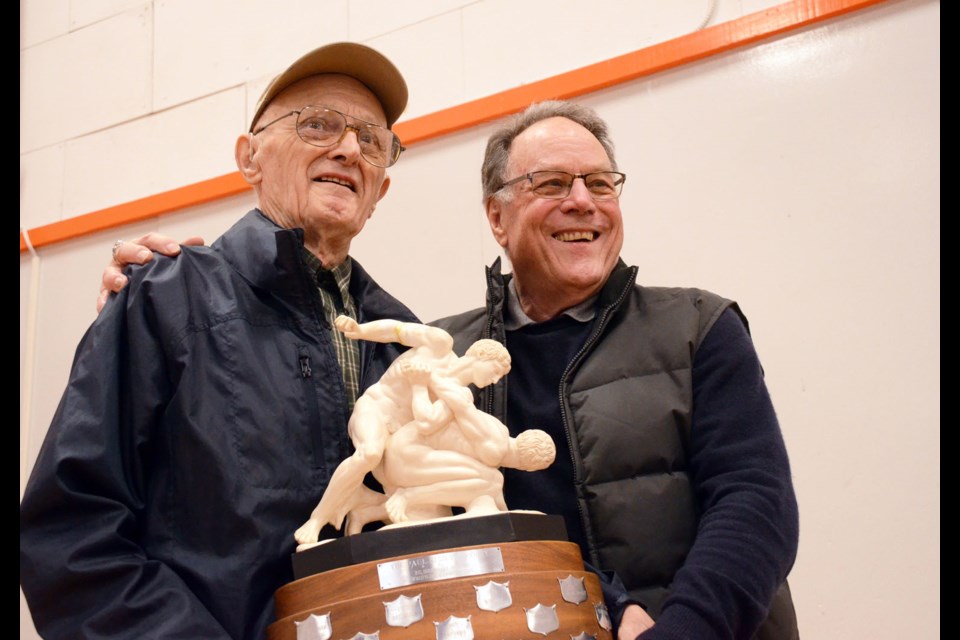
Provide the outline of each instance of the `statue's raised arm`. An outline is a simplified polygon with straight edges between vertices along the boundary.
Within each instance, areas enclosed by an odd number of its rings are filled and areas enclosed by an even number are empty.
[[[341,315],[335,319],[335,327],[348,338],[355,340],[365,340],[382,343],[395,342],[411,347],[428,349],[437,355],[452,354],[453,338],[444,330],[426,325],[399,321],[390,319],[377,320],[360,324],[353,318]]]

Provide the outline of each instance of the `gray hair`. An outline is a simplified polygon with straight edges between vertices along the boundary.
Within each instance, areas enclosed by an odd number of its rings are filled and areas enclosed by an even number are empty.
[[[582,126],[595,136],[606,152],[613,170],[617,169],[613,143],[610,137],[608,126],[591,108],[566,101],[551,100],[533,104],[522,112],[506,119],[493,133],[488,140],[481,172],[483,195],[483,201],[486,202],[495,195],[507,178],[505,174],[512,144],[515,138],[528,128],[540,121],[555,117],[566,118]]]

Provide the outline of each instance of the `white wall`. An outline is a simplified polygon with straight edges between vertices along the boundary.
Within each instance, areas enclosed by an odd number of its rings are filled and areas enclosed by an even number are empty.
[[[629,176],[622,199],[627,236],[623,254],[647,284],[703,286],[739,300],[749,318],[787,441],[801,507],[801,548],[791,579],[803,636],[810,638],[939,638],[939,58],[940,2],[906,0],[887,3],[735,52],[584,97],[612,125],[621,167]],[[601,13],[571,2],[337,0],[322,3],[238,1],[27,0],[21,7],[21,225],[33,227],[232,171],[232,142],[268,78],[292,58],[325,41],[353,38],[375,46],[395,60],[411,84],[410,118],[688,33],[706,16],[708,2],[622,2]],[[479,207],[479,163],[488,126],[414,146],[392,170],[392,190],[353,247],[357,259],[426,320],[482,303],[482,266],[498,254]],[[77,340],[93,318],[99,275],[113,240],[157,229],[178,237],[200,233],[211,240],[252,204],[252,195],[238,197],[42,249],[35,353],[28,357],[26,331],[31,261],[21,255],[21,391],[32,381],[32,399],[20,408],[30,427],[21,437],[21,488],[61,393]],[[776,3],[718,0],[716,21],[725,21]],[[21,638],[35,638],[28,616],[21,614]]]

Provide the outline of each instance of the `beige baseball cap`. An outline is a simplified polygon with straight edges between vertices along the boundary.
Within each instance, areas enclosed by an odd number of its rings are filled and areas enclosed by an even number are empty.
[[[277,95],[295,82],[314,75],[329,73],[343,74],[359,80],[377,97],[385,113],[388,127],[392,127],[406,107],[408,94],[406,82],[394,64],[379,52],[362,44],[346,42],[338,42],[322,46],[302,56],[272,80],[257,103],[257,108],[250,124],[251,131],[264,110]]]

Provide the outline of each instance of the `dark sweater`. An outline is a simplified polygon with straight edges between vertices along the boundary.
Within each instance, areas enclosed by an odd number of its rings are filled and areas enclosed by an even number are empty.
[[[530,472],[504,468],[504,496],[509,508],[537,510],[564,516],[569,538],[580,546],[585,559],[590,560],[579,513],[574,486],[572,457],[562,422],[559,400],[560,379],[567,366],[586,339],[593,322],[580,322],[564,314],[549,321],[506,332],[506,343],[512,359],[512,367],[508,376],[507,423],[513,436],[526,429],[536,428],[548,432],[557,447],[555,462],[544,471]]]

